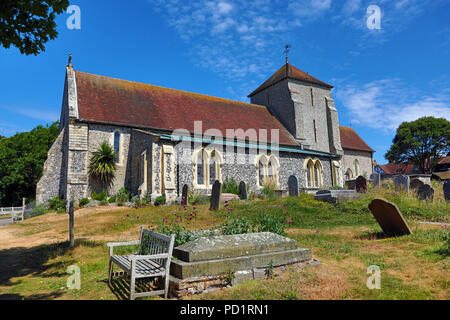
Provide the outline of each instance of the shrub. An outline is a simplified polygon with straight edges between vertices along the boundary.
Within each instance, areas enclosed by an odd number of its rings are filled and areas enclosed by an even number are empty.
[[[240,195],[240,192],[238,183],[236,182],[234,178],[228,179],[230,178],[226,178],[226,179],[223,183],[222,188],[222,192],[224,193],[228,193],[233,194]]]
[[[108,199],[109,204],[110,203],[112,203],[116,202],[116,196],[114,195],[112,196]]]
[[[166,202],[166,196],[162,195],[164,196],[160,196],[155,199],[154,204],[156,206],[164,205]]]
[[[137,195],[135,196],[133,196],[131,200],[131,201],[133,204],[133,206],[138,207],[142,206],[141,205],[141,200],[139,196]]]
[[[103,190],[99,193],[98,193],[94,190],[92,193],[91,198],[94,200],[99,201],[103,201],[107,199],[107,194],[106,190]]]
[[[275,191],[276,189],[276,182],[272,179],[265,179],[263,183],[263,187],[261,190],[262,195],[264,199],[271,200],[275,200],[277,197],[277,195]]]
[[[194,239],[194,235],[191,231],[185,230],[185,227],[180,224],[175,224],[169,225],[165,224],[161,224],[156,228],[156,232],[170,236],[170,235],[175,234],[175,242],[174,247],[176,247],[186,243]]]
[[[84,198],[79,201],[79,206],[82,207],[86,206],[90,201],[88,200],[90,199]]]
[[[151,203],[151,193],[149,192],[147,192],[143,197],[141,200],[141,204],[144,205],[150,205]]]
[[[115,178],[116,168],[116,155],[112,147],[105,141],[104,141],[97,150],[92,153],[92,157],[90,161],[89,168],[89,175],[98,181],[107,186],[111,186]]]
[[[108,200],[105,199],[101,201],[100,204],[101,206],[105,206],[109,204]]]
[[[46,209],[44,205],[42,204],[40,204],[34,207],[29,215],[30,218],[42,215],[46,213]]]
[[[48,201],[48,208],[52,210],[56,210],[59,213],[61,213],[65,212],[66,208],[66,204],[67,204],[66,200],[62,199],[58,196],[54,198],[49,200]]]
[[[237,217],[232,217],[228,219],[221,225],[220,229],[223,235],[230,235],[241,234],[250,233],[255,231],[255,229],[250,223],[248,219]]]
[[[279,216],[271,215],[264,213],[264,214],[258,217],[254,224],[254,229],[255,227],[258,231],[259,232],[270,232],[278,234],[284,236],[288,235],[287,234],[285,230],[285,226],[286,220],[285,220]]]
[[[130,192],[124,187],[122,187],[118,192],[115,197],[116,197],[116,201],[119,203],[124,203],[129,201],[130,197]]]

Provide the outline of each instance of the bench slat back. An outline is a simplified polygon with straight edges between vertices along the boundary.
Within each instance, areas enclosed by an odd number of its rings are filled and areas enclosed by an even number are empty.
[[[149,255],[164,254],[168,254],[168,256],[172,254],[170,251],[171,237],[148,230],[143,227],[142,226],[141,230],[139,251],[138,252],[139,255]],[[164,267],[168,258],[162,258],[160,259],[154,259],[155,262]]]

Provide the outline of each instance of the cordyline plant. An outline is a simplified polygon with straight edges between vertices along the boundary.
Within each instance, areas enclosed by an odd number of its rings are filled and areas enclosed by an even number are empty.
[[[116,168],[116,154],[111,146],[105,141],[101,144],[97,150],[92,153],[92,157],[90,162],[89,171],[89,175],[96,180],[109,187],[111,186],[115,178]]]

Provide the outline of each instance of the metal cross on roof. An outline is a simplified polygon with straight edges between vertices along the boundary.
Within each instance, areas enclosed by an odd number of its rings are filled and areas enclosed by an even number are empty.
[[[286,64],[288,64],[289,60],[288,61],[288,56],[291,46],[292,45],[288,44],[285,46],[284,54],[285,52],[286,58]]]

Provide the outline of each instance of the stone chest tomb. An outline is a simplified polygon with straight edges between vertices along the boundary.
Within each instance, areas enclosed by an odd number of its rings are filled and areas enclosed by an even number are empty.
[[[264,232],[236,235],[205,237],[197,239],[175,248],[173,253],[174,259],[171,265],[171,273],[172,293],[179,296],[189,293],[200,293],[211,289],[215,289],[247,280],[264,278],[266,269],[270,266],[277,268],[285,266],[311,263],[311,249],[298,248],[296,241],[273,233]],[[232,278],[232,282],[224,280],[224,275]]]

